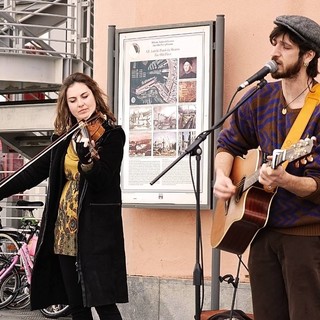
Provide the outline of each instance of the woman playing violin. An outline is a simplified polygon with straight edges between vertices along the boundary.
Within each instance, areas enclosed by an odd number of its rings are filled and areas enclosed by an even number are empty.
[[[108,106],[104,94],[93,79],[83,73],[75,73],[66,78],[61,88],[57,104],[57,115],[55,121],[55,132],[53,139],[59,138],[78,122],[83,123],[78,131],[71,135],[25,170],[7,183],[0,190],[0,199],[25,190],[37,185],[42,181],[49,177],[49,188],[42,220],[31,284],[31,309],[39,309],[54,304],[70,304],[72,319],[77,320],[92,320],[91,307],[95,308],[101,320],[118,320],[122,319],[116,304],[128,302],[126,270],[121,205],[120,173],[125,137],[123,129],[115,123],[115,117]]]

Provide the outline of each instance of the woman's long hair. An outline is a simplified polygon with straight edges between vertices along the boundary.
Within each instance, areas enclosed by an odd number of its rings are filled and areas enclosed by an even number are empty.
[[[55,129],[55,133],[59,135],[66,133],[77,121],[75,117],[71,113],[68,106],[67,99],[67,91],[70,86],[76,82],[80,83],[84,83],[92,92],[95,98],[96,102],[96,111],[102,114],[107,116],[108,121],[115,122],[116,118],[109,107],[107,103],[107,95],[101,90],[96,81],[95,81],[89,76],[83,73],[77,72],[67,77],[64,81],[60,89],[56,110],[57,115],[54,124]]]

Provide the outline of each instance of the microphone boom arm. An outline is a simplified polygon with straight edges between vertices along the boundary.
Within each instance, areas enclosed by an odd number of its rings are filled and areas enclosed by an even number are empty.
[[[198,146],[204,141],[209,134],[221,126],[229,116],[233,113],[241,106],[252,96],[268,82],[264,79],[262,79],[258,84],[254,90],[243,100],[238,103],[235,107],[228,112],[215,124],[209,129],[202,132],[201,132],[185,151],[175,160],[166,168],[154,179],[149,183],[152,185],[156,182],[164,175],[177,163],[185,156],[190,153],[195,156],[197,153]]]

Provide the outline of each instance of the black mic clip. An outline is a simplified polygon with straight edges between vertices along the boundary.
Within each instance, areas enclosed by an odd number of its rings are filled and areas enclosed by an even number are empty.
[[[257,89],[261,89],[262,88],[267,84],[267,79],[266,81],[263,77],[263,79],[259,80],[258,84],[256,85]],[[237,89],[237,93],[238,92],[242,90],[244,88],[239,86]]]
[[[264,87],[267,83],[267,79],[266,81],[264,78],[262,79],[258,82],[257,87],[260,89]]]
[[[226,274],[228,275],[220,276],[219,275],[219,280],[222,284],[222,282],[227,282],[228,284],[232,284],[235,288],[237,284],[237,280],[230,274]]]

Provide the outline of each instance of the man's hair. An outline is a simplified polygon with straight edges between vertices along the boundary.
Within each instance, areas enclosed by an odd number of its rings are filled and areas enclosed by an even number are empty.
[[[294,33],[284,26],[280,25],[274,28],[270,34],[269,39],[272,45],[273,43],[274,45],[274,39],[279,36],[284,35],[288,35],[289,39],[299,47],[299,58],[301,58],[307,51],[312,50],[316,53],[314,57],[310,62],[308,66],[306,71],[308,76],[314,78],[319,74],[318,67],[318,62],[319,54],[311,48],[311,46],[304,40],[303,40]]]

